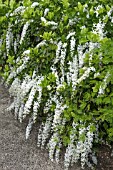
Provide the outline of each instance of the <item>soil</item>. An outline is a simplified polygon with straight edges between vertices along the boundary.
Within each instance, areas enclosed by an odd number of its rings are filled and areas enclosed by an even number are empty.
[[[0,170],[65,170],[63,166],[63,161],[61,160],[59,164],[50,161],[46,150],[42,150],[39,148],[37,148],[36,141],[37,143],[37,138],[36,140],[37,135],[38,127],[34,127],[34,128],[28,141],[25,140],[25,134],[26,122],[21,124],[16,120],[14,118],[13,114],[6,111],[7,107],[10,105],[11,99],[8,93],[8,91],[0,82]],[[107,146],[101,146],[98,153],[98,164],[96,168],[96,170],[113,170],[113,153],[111,153],[111,149]],[[68,170],[81,170],[80,166],[79,165],[75,165]]]
[[[113,148],[110,147],[106,145],[101,145],[100,147],[99,145],[99,150],[97,155],[98,159],[98,161],[97,170],[113,170]]]

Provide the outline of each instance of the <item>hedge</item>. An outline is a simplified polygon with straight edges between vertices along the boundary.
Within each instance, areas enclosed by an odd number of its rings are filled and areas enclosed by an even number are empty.
[[[65,147],[64,162],[65,170],[78,161],[82,162],[80,167],[84,168],[87,164],[91,169],[97,163],[95,147],[98,144],[106,143],[111,145],[113,141],[113,55],[113,3],[109,0],[81,0],[77,1],[73,0],[45,0],[35,1],[25,0],[21,1],[9,0],[4,1],[0,0],[0,65],[1,75],[8,86],[10,86],[9,91],[14,100],[8,109],[9,111],[13,110],[15,117],[22,123],[24,119],[29,118],[28,124],[26,128],[26,139],[28,139],[34,124],[40,123],[37,142],[37,146],[43,148],[48,148],[50,159],[59,162],[61,150]]]

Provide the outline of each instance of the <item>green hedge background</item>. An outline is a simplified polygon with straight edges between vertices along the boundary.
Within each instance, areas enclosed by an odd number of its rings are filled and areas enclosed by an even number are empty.
[[[26,128],[26,140],[29,137],[33,124],[38,124],[40,121],[40,127],[38,133],[37,145],[40,147],[47,147],[49,151],[49,156],[52,161],[54,159],[58,162],[60,158],[60,152],[64,146],[65,148],[64,162],[65,170],[71,165],[79,160],[81,161],[81,167],[83,168],[87,165],[92,168],[97,162],[96,158],[95,145],[103,143],[112,144],[113,140],[113,56],[113,5],[112,1],[104,0],[77,1],[71,0],[45,0],[35,1],[25,0],[21,1],[9,0],[4,1],[0,0],[0,65],[1,75],[8,86],[10,86],[9,90],[10,94],[14,97],[14,101],[8,109],[9,111],[13,110],[16,118],[21,122],[27,117],[29,117],[28,125]]]

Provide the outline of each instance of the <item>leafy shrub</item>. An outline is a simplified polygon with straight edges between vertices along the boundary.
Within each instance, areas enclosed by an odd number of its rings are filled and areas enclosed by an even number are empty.
[[[105,0],[91,1],[57,0],[40,0],[40,2],[28,1],[24,0],[17,3],[13,0],[8,3],[0,1],[1,5],[0,22],[1,27],[0,30],[0,58],[2,74],[6,83],[10,85],[9,93],[14,97],[14,101],[8,109],[9,110],[14,110],[14,114],[21,123],[26,117],[29,117],[28,125],[26,128],[26,140],[29,137],[33,124],[38,122],[40,120],[41,122],[38,134],[38,138],[37,145],[42,148],[46,146],[49,150],[49,156],[51,160],[55,159],[58,163],[62,147],[65,146],[66,149],[64,161],[65,169],[68,169],[69,165],[74,163],[80,160],[83,169],[86,163],[89,167],[93,167],[88,157],[92,157],[93,164],[96,164],[95,153],[93,148],[94,144],[105,142],[111,143],[113,140],[113,116],[112,112],[113,102],[113,51],[113,43],[112,39],[113,31],[113,12],[112,1]]]

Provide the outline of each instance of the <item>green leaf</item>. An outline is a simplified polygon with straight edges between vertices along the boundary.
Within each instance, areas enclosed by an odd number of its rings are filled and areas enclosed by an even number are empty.
[[[69,6],[70,5],[68,0],[62,0],[62,5],[63,3],[64,8],[68,8]]]
[[[62,137],[64,146],[67,146],[70,142],[70,141],[69,137],[65,136]]]
[[[30,0],[23,0],[23,5],[26,6],[30,6],[32,4]]]
[[[10,6],[12,10],[16,4],[15,0],[10,0]]]
[[[78,8],[81,13],[83,11],[83,7],[81,3],[79,1],[78,4]]]

